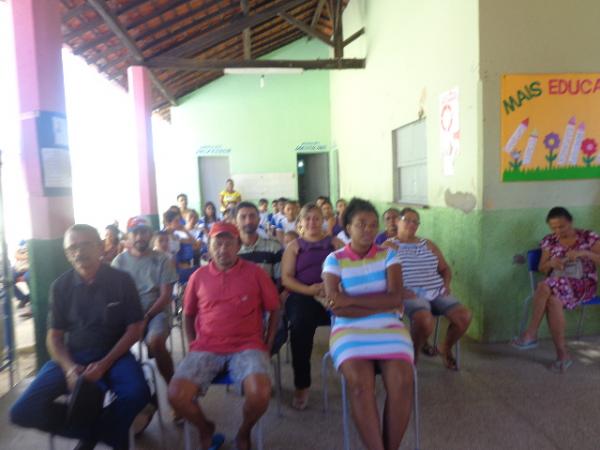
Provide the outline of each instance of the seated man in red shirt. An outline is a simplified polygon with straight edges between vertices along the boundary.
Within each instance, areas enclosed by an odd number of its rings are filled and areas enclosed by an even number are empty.
[[[223,222],[214,224],[209,234],[209,250],[212,261],[208,265],[200,268],[191,276],[184,296],[184,320],[190,351],[177,368],[168,389],[169,400],[177,413],[195,425],[199,431],[202,449],[216,449],[222,445],[224,438],[221,434],[215,434],[215,425],[206,418],[197,402],[197,396],[204,394],[214,378],[225,370],[245,395],[242,423],[235,438],[237,449],[246,450],[251,448],[251,429],[267,410],[271,395],[270,365],[269,354],[277,331],[280,303],[276,287],[263,269],[238,257],[241,243],[238,229],[235,225]],[[266,333],[263,324],[264,312],[270,312]]]

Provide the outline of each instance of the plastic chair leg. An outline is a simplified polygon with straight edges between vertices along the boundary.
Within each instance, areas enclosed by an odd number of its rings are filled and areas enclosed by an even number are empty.
[[[347,389],[345,377],[341,375],[342,402],[343,422],[344,449],[345,450],[350,450],[350,433],[349,412],[349,408],[347,394]]]
[[[323,410],[326,414],[328,411],[328,360],[330,357],[330,353],[328,352],[324,354],[322,359],[321,372],[322,383],[323,397]]]
[[[156,414],[158,415],[158,419],[159,423],[163,448],[167,448],[166,438],[165,433],[165,428],[163,420],[162,413],[160,398],[158,395],[158,387],[156,369],[149,361],[145,361],[141,363],[142,367],[148,367],[152,381],[156,391],[157,401],[157,409]]]
[[[277,399],[277,413],[278,417],[283,417],[282,410],[282,393],[281,370],[281,360],[279,352],[275,355],[276,357],[274,364],[275,374],[276,391]]]
[[[263,425],[263,418],[261,417],[257,423],[255,427],[256,436],[257,444],[257,449],[260,450],[264,450],[264,446]]]
[[[527,296],[523,303],[523,307],[522,318],[519,327],[519,336],[521,336],[524,332],[527,326],[528,318],[529,306],[531,302],[533,296],[530,294],[531,295]]]
[[[580,307],[581,309],[578,321],[576,336],[576,339],[579,340],[581,339],[581,336],[583,324],[585,313],[585,305],[581,305]]]
[[[420,428],[419,419],[419,406],[418,383],[418,379],[416,366],[412,365],[413,375],[413,415],[414,423],[415,445],[415,450],[419,450],[420,446],[420,436],[419,432]]]
[[[135,434],[133,426],[133,424],[129,429],[128,439],[129,443],[129,449],[135,449]],[[164,443],[164,432],[163,434],[163,445]]]
[[[437,348],[438,339],[439,335],[440,317],[441,316],[437,316],[436,318],[436,322],[434,334],[434,338],[433,347],[436,348]]]
[[[186,420],[185,422],[184,420],[184,450],[194,450],[194,446],[193,444],[194,438],[194,434],[198,434],[193,431],[193,425],[191,424]]]

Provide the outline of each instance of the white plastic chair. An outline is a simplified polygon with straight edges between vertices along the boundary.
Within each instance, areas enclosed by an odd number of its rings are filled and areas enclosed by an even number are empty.
[[[342,396],[343,435],[344,437],[344,450],[350,450],[350,430],[349,407],[347,395],[346,382],[345,378],[340,372]],[[413,420],[415,439],[415,450],[419,450],[420,446],[419,423],[418,381],[416,368],[413,364],[412,368],[413,372]],[[333,361],[329,351],[322,357],[322,379],[323,389],[324,411],[326,414],[328,411],[328,360]]]

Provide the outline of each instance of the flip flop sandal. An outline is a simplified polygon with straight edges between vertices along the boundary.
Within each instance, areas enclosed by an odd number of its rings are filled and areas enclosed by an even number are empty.
[[[537,339],[534,339],[527,341],[522,340],[520,337],[515,337],[511,342],[511,346],[519,350],[527,350],[532,349],[538,347],[538,343]]]
[[[432,357],[438,354],[439,352],[436,346],[433,346],[428,343],[425,343],[422,348],[422,353],[430,357]]]
[[[304,398],[302,398],[294,397],[292,401],[292,407],[297,410],[302,411],[306,409],[308,404],[308,397]]]
[[[209,450],[217,450],[222,446],[225,441],[225,437],[223,434],[219,433],[215,433],[212,438],[211,445],[208,449]]]
[[[458,371],[458,368],[456,359],[450,354],[444,354],[440,353],[441,356],[443,361],[444,366],[449,370],[456,371]]]
[[[555,373],[561,373],[559,374],[565,373],[568,368],[572,366],[573,362],[572,360],[568,359],[566,360],[557,360],[553,362],[550,366],[550,370]]]

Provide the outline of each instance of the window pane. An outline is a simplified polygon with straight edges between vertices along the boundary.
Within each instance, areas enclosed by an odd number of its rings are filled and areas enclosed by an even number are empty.
[[[394,141],[396,148],[396,159],[398,167],[408,164],[427,160],[427,147],[425,119],[423,119],[394,130]]]
[[[427,194],[427,163],[419,164],[398,168],[398,179],[399,193],[398,200],[404,203],[426,204],[428,203]]]

